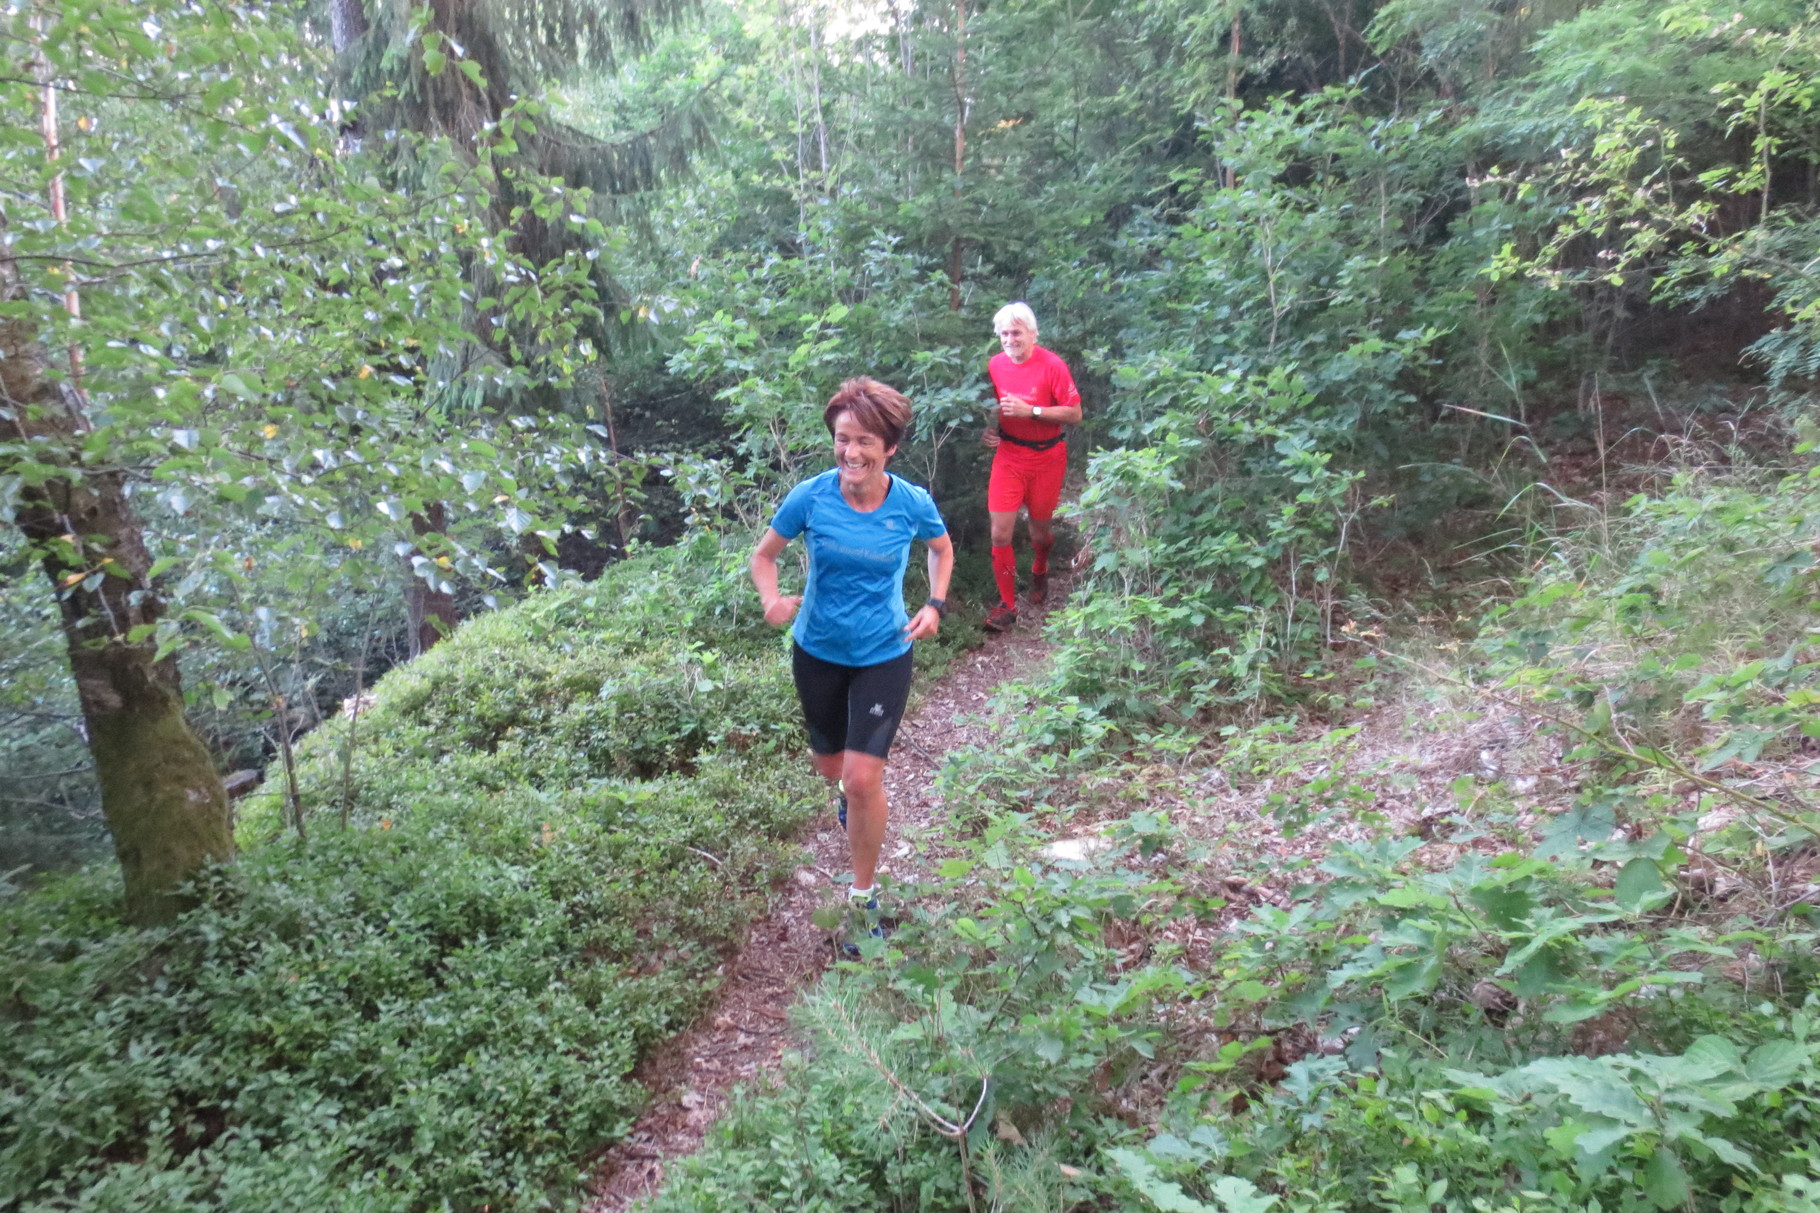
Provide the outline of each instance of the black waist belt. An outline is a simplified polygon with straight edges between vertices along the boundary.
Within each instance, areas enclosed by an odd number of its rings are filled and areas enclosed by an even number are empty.
[[[1039,452],[1051,449],[1064,441],[1066,437],[1065,433],[1048,439],[1040,440],[1025,440],[1001,431],[1000,436],[1001,440],[1017,446]]]

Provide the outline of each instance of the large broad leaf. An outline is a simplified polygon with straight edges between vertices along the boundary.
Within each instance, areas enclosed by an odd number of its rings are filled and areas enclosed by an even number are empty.
[[[1746,1076],[1767,1090],[1777,1090],[1788,1086],[1810,1064],[1812,1049],[1789,1040],[1778,1040],[1765,1043],[1752,1050],[1745,1067]]]
[[[1279,1203],[1279,1197],[1260,1193],[1251,1182],[1241,1177],[1227,1176],[1214,1180],[1211,1186],[1214,1196],[1225,1213],[1265,1213]]]
[[[1685,1203],[1689,1192],[1687,1177],[1679,1160],[1671,1149],[1664,1146],[1658,1148],[1643,1169],[1642,1176],[1645,1195],[1661,1210]]]
[[[1535,856],[1542,859],[1557,860],[1578,854],[1581,842],[1597,845],[1610,838],[1617,828],[1617,819],[1614,807],[1609,801],[1597,800],[1591,803],[1578,805],[1555,817],[1535,851]]]
[[[1178,1184],[1161,1179],[1149,1160],[1137,1151],[1123,1148],[1107,1150],[1107,1156],[1118,1166],[1132,1186],[1153,1208],[1163,1213],[1221,1213],[1215,1207],[1189,1197]]]
[[[1613,1081],[1596,1079],[1592,1080],[1561,1083],[1561,1088],[1572,1102],[1586,1111],[1612,1118],[1638,1128],[1645,1128],[1653,1122],[1650,1111],[1632,1088]]]
[[[1527,919],[1533,906],[1533,898],[1528,892],[1503,885],[1482,884],[1471,889],[1468,895],[1472,902],[1482,911],[1493,925],[1504,930],[1515,930]]]
[[[1673,894],[1662,880],[1659,866],[1651,859],[1638,857],[1631,860],[1621,869],[1614,888],[1614,895],[1619,905],[1631,912],[1642,912],[1655,906],[1668,899]]]

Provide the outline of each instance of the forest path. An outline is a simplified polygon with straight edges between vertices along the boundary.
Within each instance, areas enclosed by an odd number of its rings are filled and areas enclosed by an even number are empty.
[[[651,1093],[651,1102],[627,1135],[601,1155],[583,1213],[620,1213],[660,1187],[667,1163],[695,1152],[738,1084],[776,1066],[792,1040],[787,1011],[802,990],[834,960],[828,934],[810,920],[816,908],[835,903],[836,877],[850,870],[846,841],[830,809],[806,837],[812,858],[783,886],[769,915],[754,924],[739,952],[727,962],[719,1002],[694,1026],[658,1048],[633,1074]],[[1024,677],[1049,659],[1041,625],[1047,612],[1027,608],[1018,628],[960,656],[926,692],[900,728],[885,778],[891,814],[882,867],[887,877],[921,876],[942,805],[932,783],[945,753],[990,740],[980,719],[991,696],[1001,685]],[[1051,596],[1060,601],[1065,587],[1056,583]]]

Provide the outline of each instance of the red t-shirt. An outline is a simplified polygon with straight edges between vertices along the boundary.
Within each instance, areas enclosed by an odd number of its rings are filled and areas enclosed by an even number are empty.
[[[1062,358],[1038,345],[1021,365],[1002,352],[989,358],[988,373],[998,398],[1016,394],[1031,405],[1045,408],[1075,406],[1082,400],[1070,372]],[[1045,441],[1059,436],[1065,427],[1045,420],[1000,416],[998,420],[1000,432],[1028,441]]]

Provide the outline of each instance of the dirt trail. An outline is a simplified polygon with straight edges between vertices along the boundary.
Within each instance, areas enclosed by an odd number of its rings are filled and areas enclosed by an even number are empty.
[[[584,1213],[620,1213],[661,1185],[666,1162],[695,1152],[737,1085],[776,1064],[791,1040],[786,1013],[801,989],[821,974],[833,957],[827,934],[810,921],[813,911],[832,900],[835,877],[849,869],[846,841],[830,810],[825,819],[809,828],[810,860],[780,892],[772,913],[754,924],[740,952],[726,964],[720,1001],[699,1023],[655,1051],[633,1074],[652,1094],[652,1101],[628,1135],[602,1155]],[[901,727],[885,779],[892,814],[883,867],[888,876],[919,873],[927,836],[939,820],[940,802],[931,785],[944,753],[990,740],[984,727],[965,718],[980,716],[993,690],[1042,664],[1048,653],[1040,634],[1043,612],[1030,611],[1018,629],[959,658],[923,698]]]

